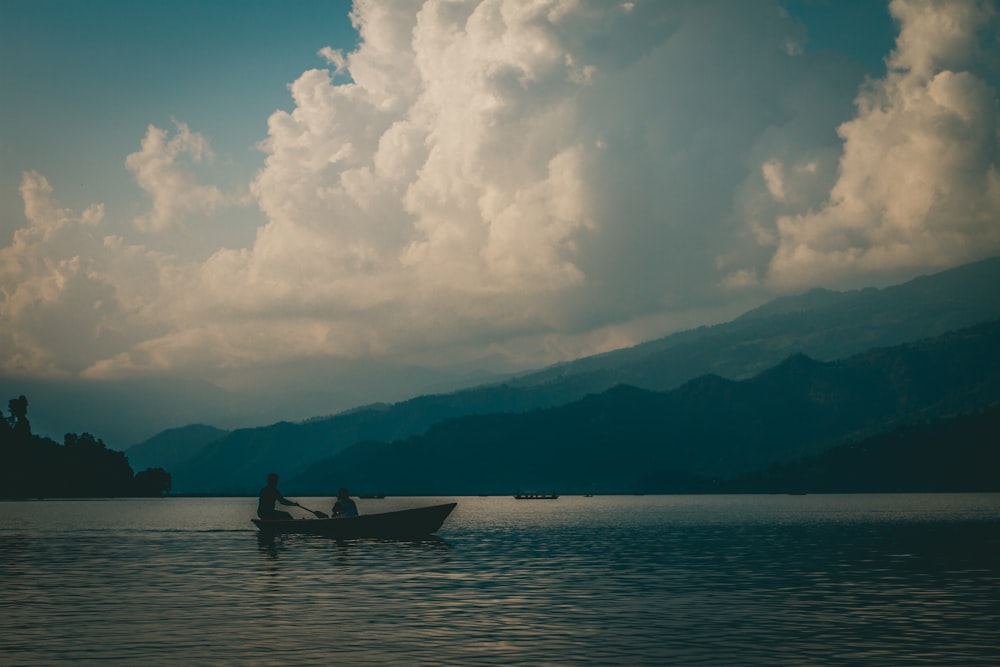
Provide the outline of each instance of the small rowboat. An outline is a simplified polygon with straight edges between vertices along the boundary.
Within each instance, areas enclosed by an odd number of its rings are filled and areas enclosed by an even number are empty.
[[[365,538],[384,538],[393,539],[423,537],[435,533],[458,503],[449,503],[417,508],[355,516],[318,519],[265,520],[257,518],[251,520],[263,534],[316,534],[342,539]]]

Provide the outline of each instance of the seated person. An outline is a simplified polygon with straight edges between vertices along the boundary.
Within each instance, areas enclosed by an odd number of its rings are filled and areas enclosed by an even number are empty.
[[[349,492],[347,488],[340,488],[338,492],[337,500],[333,507],[331,512],[332,516],[342,516],[346,517],[353,516],[358,516],[358,510],[355,501],[349,497]]]
[[[267,478],[267,485],[260,490],[257,514],[262,519],[292,519],[293,517],[287,512],[274,509],[277,502],[287,506],[300,506],[299,504],[283,497],[277,487],[279,476],[275,473],[270,473]]]

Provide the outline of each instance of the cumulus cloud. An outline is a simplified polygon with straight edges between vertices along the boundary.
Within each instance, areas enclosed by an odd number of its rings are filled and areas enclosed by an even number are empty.
[[[832,99],[850,100],[846,76],[832,76],[826,89],[814,82],[816,70],[785,47],[800,31],[772,5],[728,4],[723,10],[698,3],[509,2],[492,0],[480,3],[414,2],[414,12],[388,11],[379,3],[357,3],[353,16],[363,41],[343,59],[351,81],[337,85],[326,70],[308,71],[291,86],[297,108],[270,118],[266,167],[252,187],[269,220],[244,262],[253,275],[279,278],[256,287],[284,303],[368,313],[373,323],[396,312],[391,332],[374,326],[372,336],[393,350],[409,344],[440,345],[454,336],[578,333],[648,316],[650,309],[684,308],[717,287],[719,240],[738,227],[731,192],[744,180],[747,166],[737,156],[752,149],[773,121],[814,126],[831,115]]]
[[[997,249],[997,94],[975,68],[996,46],[980,38],[993,18],[986,4],[893,2],[901,33],[884,78],[863,85],[858,66],[801,48],[807,36],[774,2],[607,2],[599,0],[377,2],[358,0],[351,15],[361,41],[349,54],[327,47],[317,51],[329,67],[305,71],[290,86],[294,108],[272,114],[260,146],[266,161],[248,188],[266,220],[248,247],[218,248],[196,260],[157,251],[158,235],[146,235],[141,246],[106,231],[99,206],[78,215],[58,208],[43,177],[29,173],[22,190],[30,223],[0,255],[3,363],[104,377],[178,369],[209,374],[305,359],[378,359],[417,364],[440,364],[502,358],[513,368],[536,365],[633,343],[734,310],[743,295],[817,284],[835,286],[895,269],[953,264]],[[179,122],[174,135],[152,126],[126,165],[153,205],[134,221],[144,232],[168,232],[235,202],[233,196],[198,180],[196,165],[212,155],[206,139]],[[71,323],[84,333],[73,346],[57,338]]]
[[[185,166],[186,160],[193,164],[212,159],[213,155],[207,140],[201,135],[191,131],[185,123],[176,122],[176,135],[170,138],[167,131],[150,124],[141,144],[141,150],[127,156],[125,163],[138,185],[151,198],[151,210],[147,213],[136,217],[134,222],[139,229],[149,232],[160,232],[176,228],[182,225],[186,217],[193,214],[208,215],[220,207],[234,203],[234,197],[225,195],[218,187],[200,185],[194,172]]]
[[[780,216],[776,224],[776,247],[767,278],[776,287],[796,288],[824,282],[837,283],[850,278],[861,283],[916,270],[949,266],[1000,252],[1000,116],[996,89],[989,84],[989,70],[983,71],[983,50],[996,48],[996,13],[989,4],[970,2],[933,2],[918,0],[894,0],[889,8],[901,27],[895,50],[887,57],[888,72],[883,79],[869,81],[856,98],[857,116],[838,127],[843,146],[838,175],[827,200],[818,210]],[[784,197],[785,187],[771,190],[776,200]],[[773,166],[764,165],[772,175],[769,184],[776,182]]]
[[[93,360],[139,341],[151,332],[143,323],[143,309],[157,295],[160,258],[138,247],[125,244],[120,237],[101,235],[105,212],[100,205],[91,206],[80,215],[59,206],[45,177],[32,171],[24,175],[21,190],[28,226],[17,231],[11,245],[0,249],[0,363],[0,369],[9,372],[59,376],[80,374]]]

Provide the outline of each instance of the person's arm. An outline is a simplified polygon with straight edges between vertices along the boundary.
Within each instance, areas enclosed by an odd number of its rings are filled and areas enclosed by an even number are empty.
[[[277,500],[283,505],[290,506],[300,506],[296,501],[289,500],[282,496],[283,495],[278,494]]]

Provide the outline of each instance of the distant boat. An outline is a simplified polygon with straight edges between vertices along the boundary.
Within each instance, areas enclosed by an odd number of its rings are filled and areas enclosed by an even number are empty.
[[[383,493],[381,494],[359,494],[358,498],[367,499],[384,499],[387,495]]]
[[[560,496],[556,493],[551,493],[547,494],[541,493],[519,493],[514,496],[515,499],[528,499],[533,500],[556,499]]]
[[[317,519],[262,520],[258,518],[250,519],[258,528],[262,534],[270,535],[287,534],[309,534],[322,535],[339,539],[372,538],[397,539],[414,538],[429,536],[438,530],[457,504],[453,502],[444,504],[394,511],[354,516]]]

